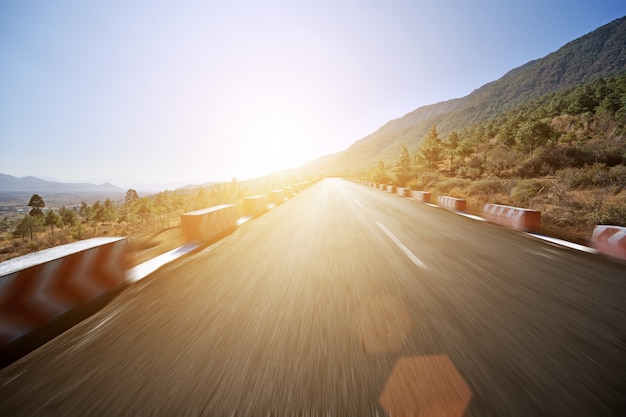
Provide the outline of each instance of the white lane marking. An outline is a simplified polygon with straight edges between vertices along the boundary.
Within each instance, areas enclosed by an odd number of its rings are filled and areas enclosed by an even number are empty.
[[[365,208],[364,207],[360,202],[360,201],[355,198],[353,198],[354,202],[361,208]]]
[[[19,373],[7,380],[2,383],[2,386],[6,386],[7,385],[18,378],[26,372],[25,370],[20,372]]]
[[[376,222],[376,223],[398,247],[417,267],[421,268],[426,269],[426,265],[418,258],[391,232],[382,224],[380,222]]]

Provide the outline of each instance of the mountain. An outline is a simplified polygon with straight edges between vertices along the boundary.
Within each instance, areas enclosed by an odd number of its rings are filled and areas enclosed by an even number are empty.
[[[421,107],[397,119],[390,121],[373,133],[359,140],[342,152],[321,157],[312,164],[321,172],[332,175],[344,175],[346,170],[362,171],[374,166],[379,159],[388,164],[395,159],[402,143],[406,143],[411,150],[415,149],[434,124],[442,137],[453,130],[459,131],[476,123],[491,119],[511,109],[550,93],[585,84],[601,77],[608,77],[626,73],[626,15],[567,44],[543,58],[531,61],[508,72],[498,80],[486,84],[464,97]]]
[[[104,183],[99,185],[87,183],[65,183],[45,180],[31,176],[20,178],[4,174],[0,174],[0,192],[28,192],[45,194],[58,193],[96,192],[111,193],[122,193],[125,191],[109,183]]]

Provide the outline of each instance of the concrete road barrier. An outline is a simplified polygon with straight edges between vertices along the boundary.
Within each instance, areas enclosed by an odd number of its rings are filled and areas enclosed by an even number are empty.
[[[594,229],[591,242],[592,247],[604,254],[625,260],[626,260],[626,227],[606,225],[597,225]]]
[[[280,190],[274,190],[270,192],[270,200],[272,204],[278,205],[283,203],[284,201],[284,193],[282,189]]]
[[[437,204],[442,207],[449,210],[454,211],[459,211],[464,212],[466,209],[466,200],[452,197],[448,196],[439,196],[437,200]]]
[[[540,231],[541,215],[540,211],[496,204],[485,204],[483,211],[484,218],[491,222],[495,223],[516,229],[526,231]]]
[[[118,237],[96,238],[70,243],[19,257],[0,263],[0,347],[10,343],[47,325],[59,317],[124,285],[128,268],[126,252],[126,239]]]
[[[250,216],[258,216],[264,213],[268,210],[269,202],[269,195],[257,195],[253,196],[245,197],[243,201],[245,215]]]
[[[234,205],[229,204],[212,207],[187,213],[181,215],[181,227],[185,238],[187,242],[197,242],[203,244],[211,243],[220,237],[233,231],[236,227],[237,213]]]
[[[392,185],[387,185],[386,187],[386,191],[390,192],[391,193],[395,193],[397,188],[396,186]]]
[[[431,194],[430,192],[422,191],[411,191],[410,193],[410,197],[418,201],[429,203],[431,202]]]
[[[406,188],[400,187],[398,187],[396,191],[397,194],[403,196],[408,197],[409,195],[410,190]]]

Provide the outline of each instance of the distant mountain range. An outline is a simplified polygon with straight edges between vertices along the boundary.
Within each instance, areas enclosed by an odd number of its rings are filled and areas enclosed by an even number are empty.
[[[48,193],[82,193],[86,192],[111,193],[122,193],[126,191],[110,183],[99,184],[81,183],[66,183],[46,180],[30,176],[20,178],[4,174],[0,174],[0,192],[28,192],[45,194]]]
[[[217,183],[215,182],[205,182],[196,184],[187,182],[165,183],[140,183],[124,188],[119,187],[109,182],[97,184],[87,182],[75,183],[70,183],[39,178],[33,176],[21,177],[17,177],[0,173],[0,193],[24,193],[57,194],[86,193],[95,194],[124,193],[130,188],[134,189],[141,193],[157,193],[166,190],[186,190],[209,186]]]
[[[436,126],[439,133],[444,137],[453,130],[459,131],[475,123],[485,121],[546,94],[585,84],[601,77],[607,77],[626,73],[626,17],[622,17],[575,40],[543,58],[532,61],[510,71],[499,79],[481,87],[464,97],[421,107],[397,119],[390,121],[373,133],[359,140],[344,151],[317,159],[307,169],[331,175],[343,175],[348,170],[359,172],[370,168],[380,160],[386,163],[393,162],[403,142],[414,150],[432,127]]]

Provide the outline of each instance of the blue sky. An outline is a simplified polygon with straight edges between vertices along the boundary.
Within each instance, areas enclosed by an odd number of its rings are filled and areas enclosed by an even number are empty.
[[[325,154],[341,151],[387,122],[421,106],[466,95],[478,87],[531,60],[541,58],[570,41],[626,14],[626,2],[619,0],[557,0],[325,1],[188,1],[109,0],[105,1],[0,1],[0,173],[18,176],[34,175],[67,181],[110,180],[121,186],[138,182],[210,181],[251,178],[297,165]]]

